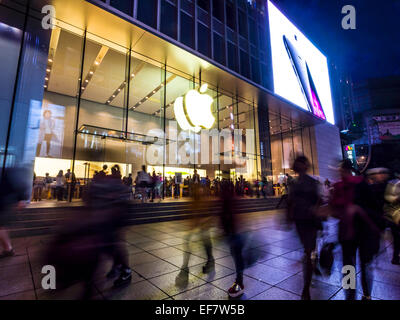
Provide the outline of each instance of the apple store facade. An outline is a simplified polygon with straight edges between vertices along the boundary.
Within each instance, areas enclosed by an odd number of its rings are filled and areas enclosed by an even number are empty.
[[[124,177],[132,173],[133,179],[144,164],[149,172],[154,171],[165,179],[180,173],[184,178],[197,170],[201,177],[228,177],[235,179],[241,176],[247,180],[255,181],[265,177],[275,183],[286,173],[292,174],[291,163],[296,155],[305,154],[312,162],[312,174],[330,178],[329,165],[340,156],[326,142],[330,139],[338,139],[337,127],[325,123],[274,94],[266,88],[198,54],[138,23],[133,24],[124,17],[120,17],[86,1],[76,0],[73,13],[65,1],[50,1],[56,8],[55,26],[48,30],[43,29],[37,11],[5,1],[1,6],[0,25],[0,64],[4,73],[9,75],[1,80],[3,88],[0,103],[4,113],[1,120],[0,143],[1,167],[9,167],[22,165],[30,168],[31,175],[27,179],[49,175],[54,178],[60,170],[70,169],[84,185],[105,163],[109,167],[118,164]]]

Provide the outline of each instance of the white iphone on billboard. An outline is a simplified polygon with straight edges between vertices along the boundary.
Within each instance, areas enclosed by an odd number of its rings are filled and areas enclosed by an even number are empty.
[[[268,3],[269,21],[273,74],[274,92],[305,110],[309,111],[317,117],[334,124],[334,117],[330,84],[328,64],[327,59],[304,35],[295,25],[291,22],[269,1]]]

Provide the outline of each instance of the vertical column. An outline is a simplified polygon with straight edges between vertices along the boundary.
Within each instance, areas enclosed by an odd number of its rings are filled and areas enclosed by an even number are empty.
[[[254,152],[256,167],[256,177],[257,181],[259,179],[258,172],[258,159],[257,146],[257,142],[256,125],[255,108],[255,104],[253,99],[252,109],[253,113],[253,117],[254,137],[254,148],[255,148]]]
[[[285,161],[284,150],[283,136],[282,129],[282,117],[280,112],[279,111],[279,116],[280,132],[281,149],[282,153],[282,161],[281,163],[282,165],[283,172],[285,175],[286,171],[284,165]]]
[[[311,158],[312,170],[314,176],[315,174],[314,158],[313,153],[312,140],[310,127],[308,127],[309,139],[310,146]]]
[[[269,119],[269,114],[268,105],[266,101],[259,99],[258,108],[258,120],[260,151],[261,176],[261,178],[265,176],[271,176],[272,174],[271,149],[271,145]]]
[[[294,137],[293,129],[293,125],[292,118],[290,118],[290,130],[291,136],[292,146],[293,162],[295,158],[296,157],[295,152]]]
[[[167,80],[167,69],[166,71],[167,65],[165,61],[164,68],[164,76],[163,74],[164,79],[163,80],[164,84],[163,89],[164,87],[163,98],[163,130],[164,134],[163,153],[163,188],[162,195],[163,199],[165,198],[166,188],[165,170],[166,154],[166,135],[167,137],[166,130],[166,100]]]
[[[219,89],[218,85],[216,90],[217,94],[217,121],[218,139],[218,154],[219,160],[220,160],[220,139],[219,135],[220,131],[220,119],[219,115],[220,111],[219,98]],[[222,177],[221,176],[221,161],[219,161],[218,160],[218,176]]]
[[[126,69],[125,80],[127,85],[126,86],[127,89],[125,91],[126,96],[125,107],[126,107],[125,114],[125,130],[124,128],[125,134],[125,138],[127,141],[128,137],[128,131],[129,111],[129,102],[130,96],[131,70],[132,52],[132,48],[129,49],[129,53],[127,56],[129,60],[127,66],[128,64],[128,69]]]
[[[79,86],[78,97],[76,115],[75,123],[74,138],[73,151],[72,168],[72,172],[74,175],[77,144],[78,130],[79,120],[81,101],[82,91],[83,73],[84,63],[86,48],[87,34],[87,30],[85,30],[84,35],[83,41],[83,46],[81,62],[81,66],[79,82]]]
[[[14,83],[13,92],[9,117],[5,146],[4,151],[4,155],[2,167],[3,168],[2,173],[1,180],[4,175],[7,162],[8,150],[9,145],[10,141],[12,124],[13,120],[15,106],[19,79],[23,61],[23,53],[25,42],[28,19],[30,7],[30,1],[28,1],[25,15],[24,19],[23,30],[21,40],[18,60],[17,67],[16,75]]]

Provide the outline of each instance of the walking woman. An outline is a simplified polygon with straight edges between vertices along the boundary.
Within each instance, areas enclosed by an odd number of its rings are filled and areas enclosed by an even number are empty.
[[[376,195],[371,187],[362,176],[357,176],[353,175],[354,170],[351,161],[347,159],[340,164],[340,170],[341,180],[334,184],[333,194],[330,203],[331,207],[334,209],[335,217],[339,219],[339,241],[342,247],[343,265],[350,265],[356,268],[356,258],[358,250],[360,260],[361,278],[363,293],[362,300],[371,300],[372,280],[371,263],[375,255],[379,252],[380,238],[380,233],[384,226],[382,215],[381,213],[382,209]],[[356,289],[345,289],[346,300],[355,300],[356,296]]]
[[[64,197],[64,189],[66,181],[66,180],[63,174],[63,170],[60,170],[57,176],[56,177],[56,189],[57,201],[62,201]]]
[[[295,159],[293,166],[293,170],[298,174],[298,178],[294,181],[289,190],[288,203],[288,220],[294,222],[299,237],[304,248],[305,255],[303,269],[304,285],[301,297],[304,300],[311,300],[310,291],[310,287],[312,279],[312,274],[315,268],[316,260],[316,244],[317,232],[322,229],[322,224],[320,219],[316,217],[315,212],[320,200],[318,182],[307,174],[310,164],[309,160],[304,156],[300,156]]]

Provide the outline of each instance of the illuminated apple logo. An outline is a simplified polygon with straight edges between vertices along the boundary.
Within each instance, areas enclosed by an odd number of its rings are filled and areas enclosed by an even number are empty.
[[[206,94],[205,93],[207,89],[207,83],[201,86],[199,91],[195,90],[191,90],[187,92],[184,96],[176,99],[174,105],[174,111],[176,119],[180,126],[184,130],[191,130],[197,133],[202,129],[210,129],[213,125],[215,121],[211,108],[213,101],[212,97]]]

